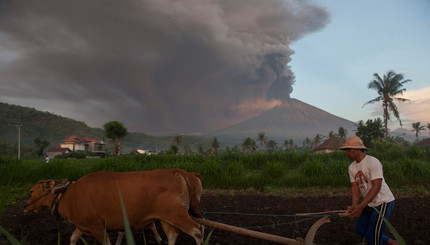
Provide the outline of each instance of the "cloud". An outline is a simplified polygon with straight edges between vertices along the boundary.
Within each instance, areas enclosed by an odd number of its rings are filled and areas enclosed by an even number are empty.
[[[0,87],[0,96],[9,103],[35,106],[27,102],[36,101],[56,113],[64,116],[79,115],[78,119],[99,127],[109,120],[120,120],[131,130],[157,134],[172,132],[202,132],[217,129],[238,120],[240,103],[250,100],[260,101],[283,100],[289,98],[295,78],[288,65],[293,52],[288,46],[307,34],[320,30],[329,22],[329,16],[326,10],[307,1],[297,0],[222,0],[218,1],[202,0],[128,0],[24,1],[5,0],[0,2],[0,73],[2,80]]]
[[[405,121],[409,122],[411,124],[415,122],[421,122],[422,125],[427,125],[427,123],[430,123],[430,86],[422,89],[416,90],[408,90],[404,93],[402,97],[410,100],[409,102],[399,103],[397,104],[400,113],[405,117]]]

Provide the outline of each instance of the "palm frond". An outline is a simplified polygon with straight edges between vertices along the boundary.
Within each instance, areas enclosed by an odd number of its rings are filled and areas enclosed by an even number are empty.
[[[393,98],[396,100],[400,102],[402,102],[411,101],[409,99],[401,98]]]
[[[368,104],[370,104],[381,101],[383,99],[380,97],[378,97],[365,103],[362,107],[363,107]]]

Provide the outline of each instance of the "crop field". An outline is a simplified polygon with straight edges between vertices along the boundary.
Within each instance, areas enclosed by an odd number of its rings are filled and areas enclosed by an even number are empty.
[[[290,238],[305,237],[307,231],[316,220],[298,222],[295,217],[285,220],[284,215],[344,209],[350,204],[349,189],[349,180],[347,172],[349,161],[343,152],[331,154],[295,153],[253,154],[224,154],[216,156],[186,155],[182,156],[164,155],[142,156],[125,156],[102,159],[53,159],[48,165],[42,160],[33,160],[19,161],[9,158],[0,159],[0,197],[6,205],[1,218],[0,224],[18,240],[24,244],[56,244],[60,238],[60,244],[67,244],[74,227],[61,219],[57,220],[48,210],[37,214],[24,215],[23,209],[30,187],[37,181],[43,179],[64,179],[75,180],[88,173],[105,170],[114,171],[141,171],[162,168],[179,168],[200,173],[203,179],[203,193],[200,207],[205,217],[210,220],[278,235]],[[429,185],[430,179],[430,157],[428,152],[414,148],[401,151],[367,152],[382,161],[386,181],[396,195],[396,206],[390,220],[407,244],[430,244],[430,226],[427,221],[430,211]],[[323,225],[318,231],[314,243],[319,244],[360,244],[361,240],[354,232],[354,221],[348,218],[335,218],[331,223]],[[272,243],[221,230],[214,229],[209,244],[275,244]],[[156,244],[150,230],[144,230],[145,239],[141,231],[136,231],[134,235],[137,244]],[[178,239],[177,244],[193,244],[192,239],[183,233]],[[0,244],[9,244],[5,236],[0,234]],[[90,244],[96,244],[95,240],[89,237],[84,238]],[[111,240],[116,239],[116,233],[110,232]],[[206,234],[211,230],[206,227]]]

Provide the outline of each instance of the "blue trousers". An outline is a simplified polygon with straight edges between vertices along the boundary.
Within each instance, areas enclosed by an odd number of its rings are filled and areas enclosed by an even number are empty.
[[[381,245],[386,243],[390,239],[383,234],[385,229],[386,225],[382,217],[380,217],[378,213],[372,208],[371,212],[367,212],[363,210],[362,214],[360,216],[357,220],[356,225],[356,230],[359,235],[366,238],[367,244],[372,245]],[[388,203],[384,203],[376,207],[375,207],[387,220],[391,213],[394,207],[394,201]]]

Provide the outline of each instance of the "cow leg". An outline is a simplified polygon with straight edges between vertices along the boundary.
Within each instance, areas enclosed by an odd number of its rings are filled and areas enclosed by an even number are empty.
[[[200,223],[201,229],[200,228],[201,232],[201,236],[203,240],[204,237],[204,232],[205,226],[201,224]]]
[[[170,210],[166,213],[171,215],[166,215],[165,222],[169,222],[170,226],[174,226],[182,231],[187,234],[191,236],[195,239],[197,245],[199,245],[203,244],[203,239],[201,231],[201,227],[199,223],[195,222],[188,214],[188,208],[184,207],[182,208],[177,208],[173,210]],[[170,239],[169,241],[169,245],[170,245]]]
[[[118,232],[118,237],[116,242],[115,245],[120,245],[124,236],[125,233],[123,232]]]
[[[108,234],[109,233],[105,232],[104,228],[98,227],[97,228],[91,229],[91,235],[95,237],[101,244],[107,245],[111,245],[110,239]],[[104,241],[105,240],[107,241]]]
[[[191,217],[187,216],[187,218],[178,226],[177,227],[194,238],[197,245],[202,245],[203,243],[203,239],[201,231],[201,225],[194,221]]]
[[[148,227],[153,233],[155,237],[158,244],[161,244],[162,240],[162,239],[158,232],[156,227],[155,222],[151,222],[148,226]],[[119,232],[118,233],[118,237],[116,242],[115,245],[120,245],[125,234],[126,233],[121,231]],[[144,233],[143,236],[145,236]]]
[[[158,244],[161,244],[162,240],[162,239],[159,234],[156,227],[155,222],[151,222],[151,224],[149,226],[150,229],[153,233],[155,237]]]
[[[80,237],[82,236],[82,232],[80,232],[76,227],[70,238],[70,245],[75,245]]]
[[[179,230],[174,226],[173,226],[166,222],[160,220],[160,222],[162,225],[164,231],[167,236],[168,241],[168,245],[175,245],[177,238],[179,234]]]

